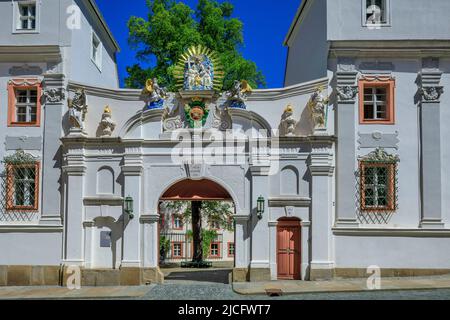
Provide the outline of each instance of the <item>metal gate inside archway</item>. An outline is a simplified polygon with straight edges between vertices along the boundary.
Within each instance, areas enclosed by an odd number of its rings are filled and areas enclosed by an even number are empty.
[[[218,282],[225,281],[224,273],[234,267],[235,246],[234,225],[233,216],[235,212],[233,199],[223,187],[210,180],[204,179],[202,180],[184,180],[175,184],[166,191],[160,199],[159,211],[160,217],[160,235],[159,239],[160,251],[160,266],[162,270],[178,270],[178,272],[170,272],[165,279],[170,279],[178,276],[184,280],[208,281],[208,272],[218,276]],[[198,271],[202,271],[197,280],[194,271]],[[222,274],[216,271],[223,270]]]

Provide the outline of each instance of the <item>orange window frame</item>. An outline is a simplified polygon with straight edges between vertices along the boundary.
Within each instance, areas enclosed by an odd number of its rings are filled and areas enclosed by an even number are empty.
[[[360,163],[360,199],[361,210],[364,212],[370,212],[391,211],[389,212],[395,211],[395,191],[395,177],[396,163],[370,163],[362,161]],[[387,206],[367,206],[365,199],[365,169],[372,167],[388,167],[388,191],[387,198],[388,202]]]
[[[235,255],[235,243],[233,242],[228,242],[227,247],[227,253],[228,257],[234,257]],[[233,254],[230,254],[230,248],[232,244],[233,248]]]
[[[36,79],[12,79],[8,84],[8,108],[7,127],[40,127],[41,117],[41,105],[42,87],[40,82]],[[17,100],[15,91],[19,89],[27,90],[32,89],[37,89],[36,114],[36,122],[18,122],[16,119],[16,104]]]
[[[359,80],[359,120],[360,124],[378,124],[391,125],[395,124],[395,79],[391,78],[369,77],[365,77]],[[387,95],[386,100],[386,111],[387,119],[364,119],[364,92],[366,88],[373,88],[375,87],[381,88],[386,88]]]
[[[210,249],[209,256],[213,258],[220,258],[221,256],[221,247],[220,242],[211,242],[210,245]],[[212,254],[212,247],[213,245],[217,245],[217,254],[218,255]]]
[[[176,259],[180,259],[183,258],[183,242],[172,242],[171,246],[172,252],[172,258]],[[180,245],[180,253],[179,255],[175,255],[175,251],[174,249],[175,245]]]
[[[6,210],[9,211],[32,211],[30,212],[38,211],[39,205],[40,182],[39,178],[40,172],[40,163],[36,162],[35,164],[18,164],[20,165],[12,164],[8,164],[6,170],[7,168],[7,177],[6,206]],[[20,206],[14,205],[14,199],[13,201],[14,191],[14,172],[16,167],[21,168],[35,167],[35,189],[34,202],[33,206]]]

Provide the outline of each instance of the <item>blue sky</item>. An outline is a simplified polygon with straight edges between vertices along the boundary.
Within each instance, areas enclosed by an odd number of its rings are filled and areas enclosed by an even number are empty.
[[[244,38],[245,46],[241,50],[245,58],[253,60],[265,75],[268,88],[283,87],[284,72],[287,52],[287,48],[283,46],[283,42],[297,9],[300,4],[301,0],[228,0],[235,5],[234,16],[242,20],[244,24]],[[136,16],[147,17],[146,0],[98,0],[96,1],[121,48],[121,52],[118,56],[119,75],[122,83],[125,76],[127,66],[135,63],[135,52],[129,49],[127,42],[128,31],[126,25],[130,16]],[[195,9],[198,0],[181,0]]]

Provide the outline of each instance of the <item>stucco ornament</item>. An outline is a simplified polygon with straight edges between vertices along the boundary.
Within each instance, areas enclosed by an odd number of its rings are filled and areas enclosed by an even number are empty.
[[[312,95],[308,104],[308,108],[310,112],[312,121],[315,129],[323,129],[326,127],[327,117],[327,113],[328,97],[323,96],[323,90],[325,90],[321,87],[316,89]]]
[[[215,109],[214,115],[214,119],[212,125],[213,128],[223,131],[230,129],[232,129],[232,120],[228,107],[220,108],[216,106]]]
[[[336,91],[338,98],[339,101],[350,101],[355,99],[358,92],[358,87],[354,86],[341,86],[343,87],[338,87],[337,86]]]
[[[420,89],[420,93],[424,101],[438,101],[443,93],[444,91],[442,86],[433,86],[431,87],[423,87]]]
[[[44,95],[46,103],[58,103],[63,102],[61,101],[65,99],[65,94],[64,89],[60,88],[51,88],[44,91]]]
[[[163,88],[160,87],[156,78],[152,78],[154,79],[148,79],[146,82],[145,87],[142,92],[145,98],[147,104],[147,108],[150,109],[156,109],[163,108],[164,103],[164,99],[167,98],[167,91]]]
[[[115,129],[116,128],[116,124],[112,119],[112,114],[111,110],[109,106],[106,106],[103,113],[102,118],[100,122],[101,137],[110,137]]]
[[[398,156],[399,155],[392,155],[387,153],[384,149],[385,148],[376,148],[375,150],[371,152],[367,155],[359,158],[361,161],[374,162],[390,163],[391,162],[399,162],[400,160]]]
[[[297,126],[298,121],[294,118],[293,113],[294,113],[294,109],[292,105],[288,105],[284,111],[284,112],[281,119],[281,136],[294,136],[295,134],[296,124]]]
[[[230,108],[235,108],[246,109],[246,105],[245,103],[248,97],[252,92],[252,88],[249,83],[245,80],[240,81],[236,80],[235,80],[234,84],[230,91],[227,92],[227,95],[230,102]]]
[[[85,129],[84,124],[85,119],[88,109],[87,102],[87,98],[84,89],[78,89],[75,93],[75,95],[73,99],[69,101],[69,117],[70,121],[71,129],[81,129],[82,132]]]
[[[186,90],[190,91],[194,90],[198,91],[211,90],[220,91],[222,87],[222,82],[224,75],[223,68],[221,67],[218,55],[213,51],[205,47],[198,45],[190,48],[182,55],[174,69],[174,76],[177,81],[177,88],[180,90]]]
[[[183,122],[181,116],[180,114],[179,116],[179,110],[178,106],[172,113],[169,107],[165,107],[163,115],[162,114],[163,130],[164,132],[169,131],[173,131],[179,129],[183,127]]]

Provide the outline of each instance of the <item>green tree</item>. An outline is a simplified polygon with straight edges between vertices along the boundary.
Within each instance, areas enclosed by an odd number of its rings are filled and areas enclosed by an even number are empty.
[[[173,75],[173,69],[181,54],[193,45],[203,45],[217,52],[225,71],[225,76],[223,86],[224,91],[230,89],[235,80],[246,80],[255,88],[265,86],[265,78],[254,62],[245,59],[239,51],[243,44],[243,23],[238,19],[232,17],[234,6],[227,2],[219,3],[213,0],[199,0],[195,11],[185,4],[174,0],[147,0],[148,13],[147,19],[133,16],[128,20],[129,38],[129,46],[136,51],[136,57],[139,63],[127,67],[128,76],[125,80],[126,86],[130,88],[142,88],[147,78],[157,78],[159,83],[171,91],[175,91],[175,83]],[[142,66],[142,63],[153,66],[148,68]]]
[[[217,223],[221,228],[232,232],[234,228],[232,217],[234,211],[231,203],[223,201],[163,201],[161,205],[162,206],[180,214],[181,214],[185,223],[191,223],[192,227],[192,230],[189,234],[193,241],[193,257],[192,261],[197,262],[203,261],[205,247],[209,248],[209,244],[211,241],[211,233],[206,232],[202,225],[203,220]]]

